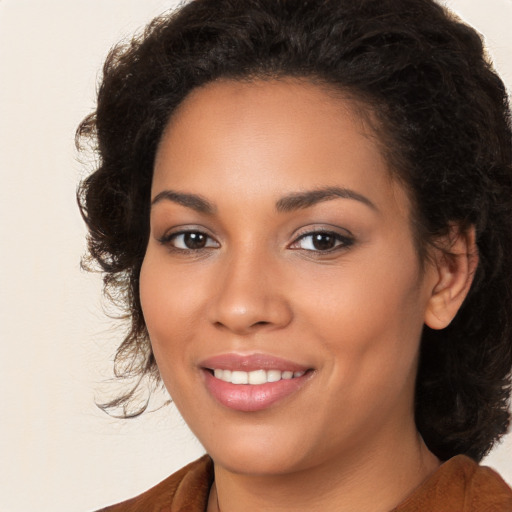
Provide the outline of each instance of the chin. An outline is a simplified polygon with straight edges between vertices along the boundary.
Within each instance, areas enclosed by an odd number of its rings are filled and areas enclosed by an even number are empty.
[[[215,454],[209,453],[215,464],[232,473],[245,475],[258,476],[283,475],[295,472],[303,468],[300,460],[294,455],[272,452],[267,451],[257,447],[249,448],[245,445],[237,449],[230,450],[223,453]]]
[[[220,440],[218,435],[211,443],[207,440],[203,444],[216,465],[236,474],[259,475],[280,475],[294,472],[303,469],[307,464],[304,451],[298,448],[304,445],[304,439],[298,436],[290,435],[285,428],[283,433],[279,433],[275,427],[254,426],[250,428],[238,427],[233,430],[227,429]]]

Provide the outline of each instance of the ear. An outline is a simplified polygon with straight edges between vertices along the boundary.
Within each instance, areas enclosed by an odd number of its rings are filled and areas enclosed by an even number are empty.
[[[448,326],[455,316],[468,293],[471,286],[478,262],[478,253],[474,225],[462,232],[459,226],[452,226],[450,232],[438,245],[433,256],[435,283],[430,296],[425,313],[425,324],[433,329],[442,329]]]

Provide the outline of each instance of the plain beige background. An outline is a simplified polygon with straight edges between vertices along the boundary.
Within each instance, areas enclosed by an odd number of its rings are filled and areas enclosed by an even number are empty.
[[[170,0],[0,0],[0,239],[1,243],[0,286],[0,508],[1,512],[84,512],[140,493],[203,452],[172,406],[130,421],[111,419],[96,408],[93,401],[103,389],[101,383],[110,377],[110,359],[120,338],[120,329],[103,315],[98,276],[81,273],[78,262],[84,249],[84,231],[74,198],[76,185],[84,170],[77,160],[73,144],[74,131],[80,119],[93,109],[95,87],[101,64],[110,46],[145,24],[148,20],[176,4]],[[512,0],[449,0],[449,5],[484,34],[490,51],[508,86],[512,90]],[[487,460],[512,484],[512,435]]]

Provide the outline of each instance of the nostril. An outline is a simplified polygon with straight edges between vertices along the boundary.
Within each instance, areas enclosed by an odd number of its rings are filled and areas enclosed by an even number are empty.
[[[266,321],[259,321],[248,325],[245,329],[249,331],[259,328],[267,326],[272,324],[272,322]],[[235,329],[237,328],[233,326],[230,327],[226,324],[220,321],[216,321],[214,325],[218,328],[222,328]]]
[[[255,323],[251,326],[253,327],[269,325],[271,323],[267,321],[260,321]]]
[[[271,328],[280,328],[288,325],[292,317],[292,313],[288,305],[283,299],[274,297],[270,301],[260,297],[256,294],[246,297],[243,301],[230,298],[227,295],[214,301],[208,313],[210,320],[216,329],[221,330],[226,329],[235,333],[242,334],[252,334],[259,330],[267,330]]]

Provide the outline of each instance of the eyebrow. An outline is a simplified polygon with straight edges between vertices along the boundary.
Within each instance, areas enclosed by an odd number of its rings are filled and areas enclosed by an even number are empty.
[[[288,212],[300,209],[304,209],[315,205],[315,204],[337,198],[352,199],[362,203],[374,210],[379,211],[373,202],[366,197],[350,189],[338,187],[327,187],[320,189],[295,193],[288,195],[278,200],[276,204],[276,208],[278,212]]]
[[[310,207],[318,203],[338,198],[352,199],[361,202],[377,212],[378,210],[374,203],[364,196],[350,189],[338,187],[327,187],[325,188],[293,193],[283,197],[276,202],[276,210],[281,213],[289,212]],[[168,200],[194,210],[200,213],[210,215],[214,214],[217,210],[216,206],[205,198],[197,194],[185,193],[169,190],[164,190],[156,195],[152,201],[151,206],[159,203],[164,200]]]
[[[216,212],[216,208],[210,201],[199,195],[195,194],[183,193],[170,190],[164,190],[155,196],[151,203],[151,207],[164,200],[168,200],[194,210],[198,212],[210,215]]]

